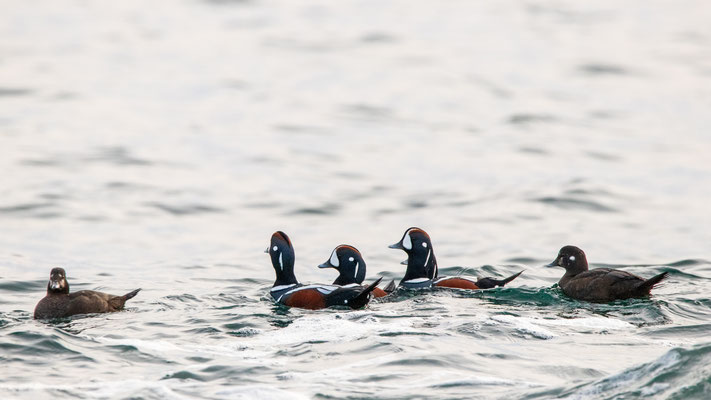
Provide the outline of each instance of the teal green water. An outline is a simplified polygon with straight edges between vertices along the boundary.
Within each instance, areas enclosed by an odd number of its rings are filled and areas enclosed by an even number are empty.
[[[556,2],[255,1],[101,2],[0,2],[0,338],[0,399],[472,399],[706,399],[711,397],[711,211],[711,135],[711,8],[703,1],[571,4]],[[508,276],[525,268],[524,274],[504,288],[474,292],[450,290],[403,292],[359,310],[296,310],[274,305],[268,293],[275,275],[264,251],[274,230],[287,231],[295,246],[297,278],[304,283],[331,283],[335,272],[317,268],[341,242],[357,246],[367,262],[368,280],[402,278],[404,252],[386,249],[413,225],[430,233],[442,275]],[[555,285],[563,271],[545,267],[566,243],[582,247],[593,267],[617,267],[644,277],[670,272],[649,298],[594,305],[569,299]],[[124,312],[47,321],[32,320],[34,306],[44,294],[51,267],[65,267],[72,290],[92,289],[118,294],[142,288]]]

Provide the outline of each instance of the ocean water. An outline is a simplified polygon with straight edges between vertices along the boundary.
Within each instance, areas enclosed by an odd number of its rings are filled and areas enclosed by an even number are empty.
[[[711,6],[705,1],[652,2],[470,1],[422,2],[400,1],[120,1],[41,0],[0,2],[0,399],[464,399],[468,398],[545,399],[707,399],[711,397],[711,19]],[[443,275],[505,276],[525,268],[524,274],[505,288],[474,292],[450,290],[399,294],[359,310],[296,310],[275,305],[267,294],[275,275],[264,251],[274,230],[287,231],[296,247],[296,275],[302,282],[331,283],[336,271],[316,269],[339,243],[353,244],[364,254],[369,280],[402,278],[404,252],[387,249],[412,225],[429,231]],[[584,248],[592,266],[613,266],[647,277],[668,270],[669,276],[648,298],[593,305],[569,299],[555,285],[563,271],[544,267],[566,243]],[[34,306],[43,296],[51,267],[65,267],[72,290],[91,289],[120,294],[142,287],[124,312],[47,321],[32,320]]]

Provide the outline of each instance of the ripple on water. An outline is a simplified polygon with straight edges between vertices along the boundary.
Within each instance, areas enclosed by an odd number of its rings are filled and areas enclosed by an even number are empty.
[[[16,97],[27,96],[33,94],[34,90],[28,88],[12,87],[0,87],[0,97]]]
[[[559,120],[554,116],[549,114],[533,113],[517,113],[519,114],[514,114],[508,117],[508,123],[515,125],[525,125],[537,123],[553,123]]]
[[[62,217],[61,213],[57,211],[58,204],[57,200],[50,202],[39,202],[23,203],[0,207],[0,215],[5,214],[9,216],[20,217],[26,217],[44,219]]]
[[[47,284],[47,280],[16,281],[0,281],[0,291],[15,292],[20,292],[35,293],[40,292],[46,288]]]
[[[178,216],[189,216],[210,213],[223,213],[226,211],[221,208],[204,204],[169,204],[161,202],[146,202],[144,205],[164,212],[171,215]]]
[[[587,199],[583,199],[564,196],[549,196],[545,197],[533,198],[532,201],[541,203],[563,209],[584,210],[609,213],[612,212],[617,212],[618,210],[610,206],[605,205],[599,202]]]
[[[630,71],[626,68],[619,65],[610,64],[606,63],[588,63],[582,65],[578,67],[578,70],[588,76],[594,77],[603,76],[618,76],[629,75]]]

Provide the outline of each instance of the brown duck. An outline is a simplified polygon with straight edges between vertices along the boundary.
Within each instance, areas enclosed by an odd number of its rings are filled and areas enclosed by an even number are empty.
[[[608,302],[616,300],[648,296],[652,288],[662,280],[669,272],[664,272],[646,280],[633,274],[621,270],[606,268],[598,268],[589,270],[585,254],[580,248],[568,245],[560,249],[557,258],[547,266],[551,267],[558,266],[565,268],[566,272],[559,282],[559,286],[567,296],[580,300],[595,302]]]
[[[134,297],[141,289],[137,289],[122,296],[117,296],[95,291],[88,290],[84,290],[73,293],[69,293],[69,285],[66,279],[66,274],[64,269],[60,268],[55,268],[51,270],[46,296],[38,302],[34,311],[34,319],[49,319],[66,317],[78,314],[99,313],[113,312],[122,310],[126,301]]]

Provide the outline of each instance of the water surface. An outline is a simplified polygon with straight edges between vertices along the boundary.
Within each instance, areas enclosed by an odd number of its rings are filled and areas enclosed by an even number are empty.
[[[367,1],[264,1],[94,2],[45,0],[29,3],[2,1],[0,34],[0,398],[164,399],[311,398],[704,398],[711,396],[710,282],[711,116],[711,8],[703,1],[572,4],[550,1],[443,2]],[[332,282],[335,272],[317,269],[337,244],[348,243],[362,250],[370,277],[401,278],[404,253],[387,249],[411,225],[429,231],[442,273],[501,276],[527,270],[506,288],[474,293],[441,290],[376,301],[364,310],[293,311],[273,304],[267,293],[275,277],[264,251],[273,230],[287,231],[296,246],[296,274],[302,282]],[[594,266],[614,266],[647,277],[667,270],[671,275],[649,298],[602,304],[581,303],[565,297],[555,285],[562,271],[544,267],[565,243],[581,246]],[[143,287],[124,313],[35,322],[31,315],[53,266],[65,267],[73,290],[92,289],[119,294]]]

